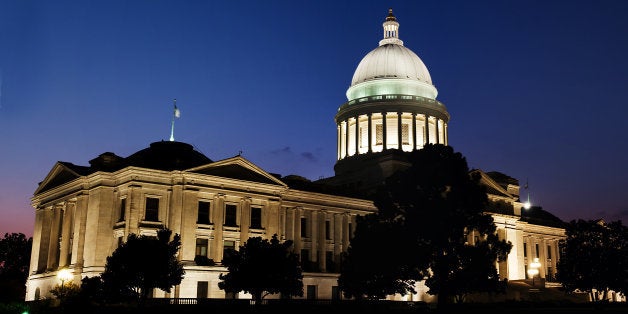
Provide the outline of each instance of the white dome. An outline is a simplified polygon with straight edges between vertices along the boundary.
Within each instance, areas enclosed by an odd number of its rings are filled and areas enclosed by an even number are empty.
[[[376,48],[367,54],[360,62],[353,76],[351,86],[372,80],[382,78],[396,78],[417,80],[432,85],[431,77],[425,65],[422,61],[414,52],[407,48],[398,44],[386,44]]]
[[[418,96],[435,99],[437,95],[437,90],[433,85],[428,69],[420,58],[411,50],[405,47],[398,34],[399,24],[393,14],[391,9],[383,25],[384,31],[384,38],[379,42],[379,46],[367,54],[360,62],[354,73],[350,87],[346,92],[348,100],[352,100],[364,97],[389,94],[400,94]]]

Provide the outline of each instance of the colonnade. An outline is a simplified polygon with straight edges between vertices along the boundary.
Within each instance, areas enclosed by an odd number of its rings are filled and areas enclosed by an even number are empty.
[[[443,119],[425,114],[421,114],[406,112],[383,112],[364,114],[348,118],[338,123],[337,128],[337,160],[350,156],[381,151],[389,149],[398,149],[404,151],[411,151],[420,149],[427,143],[441,144],[448,145],[448,139],[447,124]]]

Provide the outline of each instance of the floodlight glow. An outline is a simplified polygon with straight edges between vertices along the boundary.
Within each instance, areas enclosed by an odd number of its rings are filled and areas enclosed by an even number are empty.
[[[530,267],[533,269],[537,270],[537,274],[538,273],[538,269],[541,267],[541,263],[539,262],[539,258],[534,258],[533,262],[531,264],[530,262]]]
[[[72,271],[66,268],[65,268],[58,271],[57,276],[61,281],[61,285],[63,286],[65,281],[69,281],[73,279],[74,276],[73,275]]]
[[[524,203],[524,209],[530,209],[531,207],[531,203],[528,201]]]

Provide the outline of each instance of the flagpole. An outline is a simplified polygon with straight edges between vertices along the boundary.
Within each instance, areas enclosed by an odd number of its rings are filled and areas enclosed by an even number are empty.
[[[177,110],[176,103],[176,99],[174,99],[174,107],[173,114],[172,118],[171,127],[170,141],[174,141],[174,127],[176,115]]]

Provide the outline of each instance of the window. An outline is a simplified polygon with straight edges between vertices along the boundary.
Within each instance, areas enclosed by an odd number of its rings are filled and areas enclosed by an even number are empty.
[[[341,296],[340,290],[338,286],[332,286],[332,290],[331,294],[332,300],[340,300]]]
[[[301,264],[304,265],[308,263],[309,261],[309,250],[307,249],[302,249],[300,254]]]
[[[535,257],[538,258],[539,256],[539,245],[537,242],[535,245]]]
[[[307,218],[303,217],[302,216],[300,221],[301,227],[301,229],[300,234],[301,232],[301,237],[306,237],[307,235]]]
[[[315,285],[307,285],[307,289],[306,298],[310,300],[313,300],[317,298],[316,287]]]
[[[198,202],[198,206],[197,223],[200,224],[210,224],[210,202],[204,201],[200,201]]]
[[[523,252],[524,258],[527,257],[527,243],[524,242],[523,245]]]
[[[551,251],[551,247],[549,244],[547,247],[547,259],[551,259],[552,257]]]
[[[326,268],[327,272],[335,272],[335,265],[332,251],[326,251],[325,257],[326,261]]]
[[[207,256],[208,248],[208,239],[201,238],[197,238],[196,241],[196,256]]]
[[[235,251],[235,241],[229,241],[225,240],[223,243],[223,260],[230,254],[234,251]]]
[[[407,145],[409,145],[410,144],[409,139],[409,125],[407,124],[402,124],[402,130],[401,128],[402,134],[402,144]]]
[[[146,198],[145,221],[159,221],[159,199],[157,198],[147,197],[149,198]]]
[[[367,133],[367,128],[361,127],[359,127],[359,144],[360,148],[367,147],[368,145],[367,141],[368,137]]]
[[[327,221],[329,220],[325,221],[325,234],[326,240],[330,240],[331,239],[330,222],[331,221]]]
[[[224,225],[227,226],[235,227],[237,226],[236,219],[237,210],[237,206],[233,204],[227,204],[225,207],[225,218]]]
[[[125,221],[126,207],[126,198],[122,198],[120,201],[119,216],[119,222]]]
[[[208,282],[206,281],[198,281],[197,284],[197,298],[207,298],[208,296]]]
[[[259,207],[252,207],[251,210],[251,220],[250,227],[256,229],[262,229],[262,224],[261,220],[262,220],[261,208]]]
[[[376,145],[382,145],[383,143],[383,125],[381,124],[376,124],[376,134],[375,138],[376,142]]]

